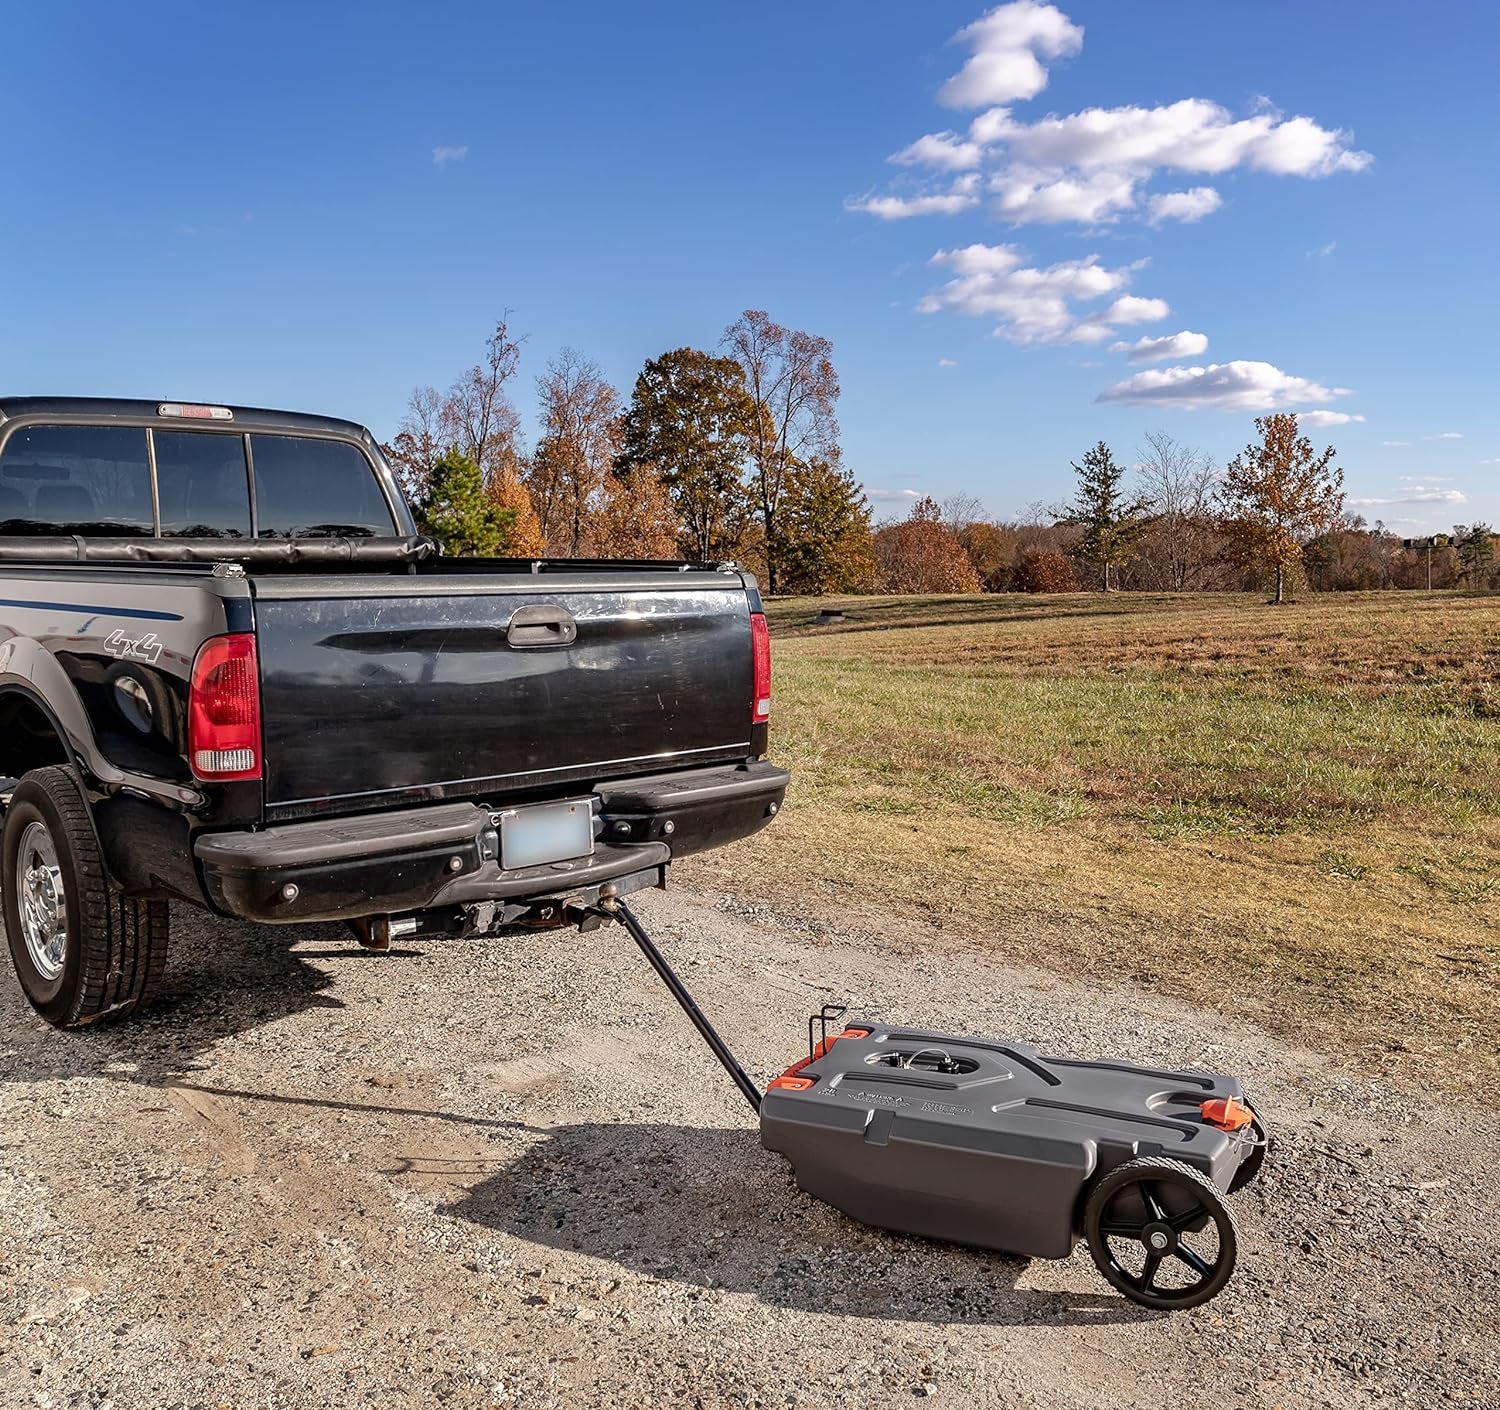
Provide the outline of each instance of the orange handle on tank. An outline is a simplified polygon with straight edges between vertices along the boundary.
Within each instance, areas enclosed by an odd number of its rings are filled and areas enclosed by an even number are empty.
[[[1234,1098],[1216,1098],[1202,1102],[1200,1109],[1202,1115],[1208,1123],[1226,1132],[1236,1132],[1250,1126],[1256,1118],[1248,1106]]]

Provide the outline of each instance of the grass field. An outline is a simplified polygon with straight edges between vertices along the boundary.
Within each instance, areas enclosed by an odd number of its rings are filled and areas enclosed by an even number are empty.
[[[1496,1077],[1500,1024],[1500,599],[1393,593],[1312,597],[1277,610],[1252,597],[1100,595],[785,600],[770,605],[776,661],[773,754],[795,773],[789,804],[775,827],[703,868],[825,913],[880,907],[979,938],[1005,959],[1149,984],[1325,1044],[1355,1050],[1377,1068],[1414,1074],[1436,1055],[1452,1060],[1446,1081],[1464,1088]],[[838,605],[849,613],[841,626],[811,626],[817,608]]]

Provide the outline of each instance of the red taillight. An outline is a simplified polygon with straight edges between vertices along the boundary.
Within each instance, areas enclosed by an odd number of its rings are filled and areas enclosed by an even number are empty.
[[[750,619],[751,626],[753,661],[753,680],[752,723],[768,722],[771,703],[771,658],[769,633],[766,619],[763,613],[752,613]]]
[[[202,644],[194,660],[188,709],[188,744],[190,765],[194,776],[207,782],[261,777],[261,728],[256,641],[252,634],[233,634],[211,638]]]

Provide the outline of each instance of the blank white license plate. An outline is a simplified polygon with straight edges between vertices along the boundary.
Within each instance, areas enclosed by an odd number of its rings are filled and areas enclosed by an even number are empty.
[[[503,813],[500,820],[501,865],[506,869],[518,869],[593,855],[594,842],[591,800],[578,801],[528,806]]]

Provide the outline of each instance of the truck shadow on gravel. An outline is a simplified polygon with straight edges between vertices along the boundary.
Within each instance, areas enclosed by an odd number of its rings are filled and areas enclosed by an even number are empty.
[[[798,1191],[788,1163],[761,1148],[755,1128],[694,1128],[671,1125],[586,1123],[541,1130],[516,1160],[439,1212],[556,1250],[583,1253],[670,1283],[748,1293],[773,1306],[835,1315],[935,1323],[1087,1325],[1149,1321],[1160,1317],[1107,1292],[1061,1292],[1023,1286],[1034,1277],[1028,1260],[888,1234],[856,1223]],[[1082,1252],[1061,1276],[1072,1284],[1097,1279]],[[496,1133],[508,1142],[516,1133]]]
[[[103,1024],[72,1032],[56,1032],[32,1012],[11,976],[0,999],[0,1041],[13,1051],[9,1061],[0,1062],[0,1082],[110,1075],[114,1064],[130,1064],[130,1080],[165,1078],[194,1070],[215,1044],[311,1008],[344,1008],[343,1002],[326,992],[337,981],[308,962],[319,958],[365,956],[339,926],[319,925],[287,927],[247,926],[174,905],[172,944],[162,991],[145,1011],[120,1024]],[[0,951],[0,964],[8,968],[9,956]]]

